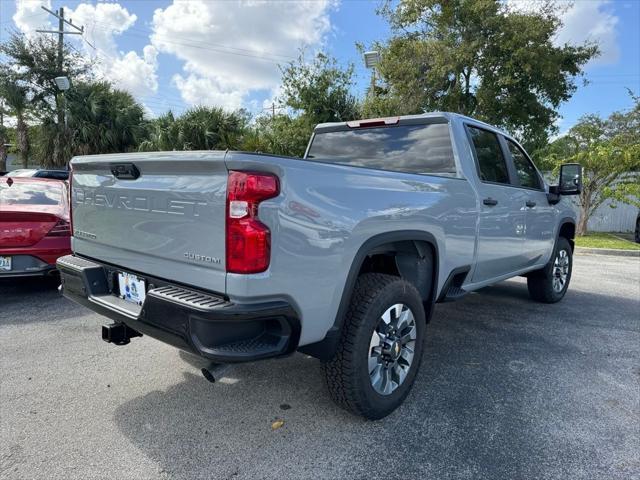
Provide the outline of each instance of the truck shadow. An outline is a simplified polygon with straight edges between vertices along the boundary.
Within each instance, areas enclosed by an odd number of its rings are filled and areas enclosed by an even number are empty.
[[[637,365],[640,336],[634,319],[621,315],[612,320],[609,310],[614,303],[621,311],[636,311],[638,300],[571,290],[563,303],[553,306],[524,301],[527,287],[518,280],[487,288],[454,304],[439,305],[430,326],[420,373],[408,401],[389,417],[377,422],[366,421],[341,410],[331,402],[322,381],[320,363],[299,353],[289,358],[236,366],[222,384],[211,385],[185,363],[182,381],[162,391],[153,391],[116,407],[115,422],[136,449],[159,465],[172,478],[368,478],[373,475],[382,477],[523,478],[550,476],[598,477],[604,471],[629,476],[625,466],[611,466],[597,439],[611,438],[610,448],[630,448],[623,438],[633,438],[637,417],[633,418],[633,367]],[[615,378],[628,389],[602,382],[603,375]],[[270,424],[277,419],[285,420],[284,426],[273,431]],[[566,465],[584,465],[585,471],[566,471]],[[609,340],[600,344],[593,336]],[[611,402],[622,406],[612,410]]]
[[[61,295],[57,289],[60,284],[58,277],[48,277],[46,278],[30,278],[0,279],[0,325],[11,325],[16,324],[23,325],[31,323],[48,322],[77,317],[90,313],[87,309],[68,300]]]

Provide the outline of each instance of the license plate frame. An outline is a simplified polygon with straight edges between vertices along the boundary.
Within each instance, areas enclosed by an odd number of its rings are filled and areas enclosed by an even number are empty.
[[[12,270],[12,257],[10,256],[0,256],[0,271],[5,272],[3,271],[7,271],[7,272]]]
[[[142,305],[146,297],[146,292],[147,280],[131,273],[118,271],[117,273],[118,287],[118,296],[124,300],[137,305]]]

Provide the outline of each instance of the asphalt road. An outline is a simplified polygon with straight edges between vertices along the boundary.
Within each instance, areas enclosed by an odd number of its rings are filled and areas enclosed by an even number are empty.
[[[319,362],[303,355],[235,367],[222,384],[211,385],[173,349],[149,338],[134,339],[128,347],[115,347],[99,340],[102,318],[58,296],[56,291],[33,282],[0,284],[0,477],[49,479],[216,478],[367,478],[640,479],[640,259],[582,255],[576,258],[573,282],[564,301],[554,306],[530,302],[523,279],[509,281],[473,294],[456,303],[439,305],[428,330],[427,349],[416,384],[405,405],[381,422],[365,421],[334,407],[321,380]],[[273,431],[270,424],[277,419],[284,419],[284,427]]]

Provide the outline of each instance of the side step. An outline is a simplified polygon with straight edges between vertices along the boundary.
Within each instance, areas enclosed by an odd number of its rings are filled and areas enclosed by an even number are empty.
[[[468,292],[457,286],[451,285],[448,289],[442,301],[445,302],[450,302],[458,300],[466,295]]]
[[[440,302],[449,302],[458,300],[466,295],[468,292],[463,289],[462,286],[470,270],[470,266],[464,266],[453,270],[450,274],[445,283],[437,301]]]

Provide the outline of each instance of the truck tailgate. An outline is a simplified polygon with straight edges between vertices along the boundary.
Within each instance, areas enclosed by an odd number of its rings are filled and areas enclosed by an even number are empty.
[[[221,293],[225,293],[225,206],[227,171],[224,161],[224,152],[179,152],[179,157],[173,152],[156,152],[78,157],[72,160],[72,215],[74,234],[72,246],[75,253],[118,266],[127,271],[159,277]]]

